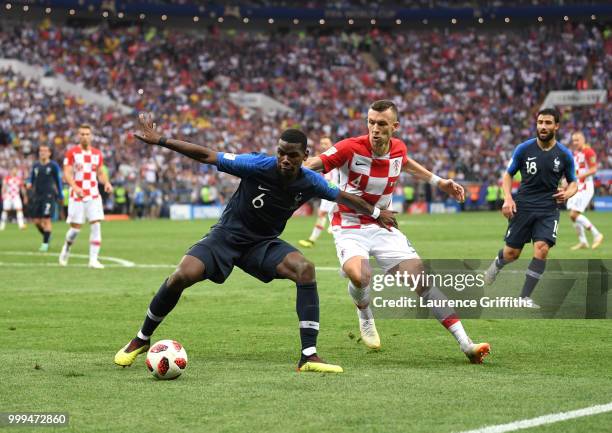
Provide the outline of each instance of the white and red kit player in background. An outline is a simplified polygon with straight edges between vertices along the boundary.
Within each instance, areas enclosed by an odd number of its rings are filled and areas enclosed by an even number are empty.
[[[576,132],[572,134],[572,146],[578,184],[578,190],[576,194],[567,201],[567,208],[570,212],[569,214],[578,235],[579,242],[570,249],[576,250],[590,247],[589,246],[584,229],[591,231],[593,238],[592,248],[595,249],[601,245],[604,237],[586,216],[582,215],[587,208],[594,195],[594,186],[593,177],[597,170],[597,161],[595,151],[590,147],[586,146],[584,134],[581,132]]]
[[[70,148],[66,153],[64,159],[64,177],[70,188],[67,222],[70,224],[59,259],[60,265],[67,266],[70,249],[79,233],[82,225],[87,220],[90,224],[90,234],[89,267],[100,269],[105,267],[98,261],[98,256],[101,245],[101,227],[100,223],[104,218],[103,206],[98,187],[98,177],[104,186],[104,190],[108,193],[112,193],[113,188],[103,170],[103,157],[100,151],[91,146],[92,138],[92,128],[88,125],[82,125],[79,129],[79,145]]]
[[[297,243],[303,247],[308,248],[314,247],[315,243],[318,239],[322,231],[324,230],[328,220],[330,212],[335,209],[335,202],[322,199],[318,211],[318,216],[310,236],[307,240],[301,240]],[[338,185],[339,181],[338,176],[338,170],[334,169],[324,174],[325,179],[332,185]],[[324,152],[330,148],[333,143],[329,137],[323,137],[320,141],[320,150]],[[331,233],[331,224],[328,231]]]
[[[0,230],[4,230],[5,228],[8,217],[8,211],[16,211],[17,222],[20,229],[25,229],[22,199],[21,201],[20,193],[24,193],[24,199],[28,200],[25,192],[23,178],[19,176],[17,168],[12,168],[10,174],[3,179],[1,191],[3,203],[2,212],[0,220]]]
[[[465,192],[462,187],[450,179],[441,179],[407,156],[406,144],[392,136],[399,126],[397,106],[391,101],[381,100],[371,104],[367,117],[368,135],[350,138],[341,141],[320,156],[307,159],[305,166],[314,170],[327,172],[337,168],[340,174],[340,189],[360,196],[376,207],[372,215],[358,214],[343,206],[339,206],[332,216],[332,224],[337,253],[343,271],[349,279],[348,290],[357,308],[362,340],[369,348],[380,349],[380,341],[370,306],[370,289],[371,271],[368,261],[370,256],[374,257],[381,268],[387,273],[418,274],[424,271],[423,263],[403,233],[396,228],[386,229],[379,226],[375,220],[381,209],[387,209],[391,206],[392,194],[402,170],[407,171],[420,180],[427,181],[458,200],[463,201]],[[433,314],[455,337],[461,349],[473,363],[480,363],[490,350],[489,343],[474,344],[466,333],[454,310],[447,308],[432,308]],[[437,287],[427,287],[422,285],[415,290],[427,302],[447,299]]]

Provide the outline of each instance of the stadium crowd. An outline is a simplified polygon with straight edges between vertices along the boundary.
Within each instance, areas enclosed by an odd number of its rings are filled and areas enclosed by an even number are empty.
[[[314,145],[323,134],[336,139],[365,133],[365,112],[370,101],[391,96],[401,109],[400,137],[408,144],[410,155],[439,174],[463,181],[495,181],[500,176],[516,144],[533,135],[533,115],[549,90],[565,89],[609,89],[612,66],[612,38],[610,29],[581,24],[530,27],[501,32],[471,29],[384,33],[375,29],[365,36],[354,33],[323,34],[299,32],[285,34],[224,32],[217,28],[203,32],[137,27],[111,29],[106,26],[87,28],[57,27],[47,21],[37,25],[22,23],[0,29],[0,52],[4,58],[13,58],[45,68],[47,76],[60,75],[139,111],[152,111],[167,135],[178,136],[222,150],[238,152],[271,151],[280,129],[296,125],[306,130]],[[113,183],[125,185],[133,194],[140,189],[155,203],[199,201],[202,186],[212,186],[221,201],[235,188],[235,180],[159,148],[146,147],[133,138],[134,117],[85,103],[77,98],[49,91],[42,84],[3,70],[0,76],[0,175],[14,163],[26,169],[39,142],[52,143],[58,162],[67,146],[74,143],[77,125],[88,122],[95,128],[96,146],[102,149]],[[609,104],[576,109],[564,108],[561,139],[567,143],[571,130],[583,130],[598,155],[602,168],[612,167]],[[262,92],[293,109],[288,113],[260,112],[235,105],[229,96],[236,91]]]

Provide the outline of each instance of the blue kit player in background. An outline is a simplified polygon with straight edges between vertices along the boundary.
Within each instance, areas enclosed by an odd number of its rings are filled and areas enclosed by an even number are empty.
[[[485,273],[485,283],[492,284],[502,267],[518,259],[525,243],[533,241],[534,254],[526,272],[526,278],[520,296],[525,307],[540,308],[530,297],[544,270],[549,249],[555,245],[560,214],[558,205],[565,202],[577,192],[577,186],[573,155],[569,149],[556,141],[556,134],[559,128],[559,113],[554,109],[544,109],[538,112],[536,120],[537,136],[522,143],[516,148],[503,179],[504,202],[501,213],[510,220],[505,238],[505,246]],[[521,172],[522,180],[515,198],[511,194],[513,176],[519,171]],[[560,180],[564,176],[568,184],[565,189],[559,188]]]
[[[43,241],[39,249],[40,252],[47,252],[49,247],[49,241],[51,236],[52,228],[51,218],[55,211],[55,203],[62,198],[62,192],[61,169],[57,163],[51,159],[51,148],[47,145],[43,144],[39,146],[39,161],[34,163],[27,185],[33,192],[33,203],[31,209],[33,220],[37,228],[43,237]]]
[[[148,115],[141,114],[139,119],[142,130],[136,137],[149,144],[156,144],[180,153],[200,162],[217,166],[218,170],[240,177],[240,185],[229,201],[218,223],[212,227],[209,233],[192,247],[181,260],[175,272],[166,279],[151,302],[142,327],[135,338],[115,354],[115,363],[122,366],[130,366],[139,354],[148,351],[151,336],[164,318],[176,305],[183,290],[200,281],[207,279],[219,284],[224,282],[236,266],[265,283],[275,279],[289,279],[295,282],[297,287],[296,309],[298,317],[301,342],[301,354],[298,366],[299,371],[329,372],[341,373],[342,367],[324,362],[317,354],[316,344],[319,328],[319,304],[314,266],[297,249],[278,238],[294,211],[310,199],[317,197],[347,205],[358,211],[372,215],[382,226],[395,225],[393,212],[376,208],[359,197],[329,186],[322,176],[301,166],[308,156],[306,134],[296,129],[285,130],[280,137],[276,158],[260,154],[235,154],[212,151],[202,146],[161,136]]]

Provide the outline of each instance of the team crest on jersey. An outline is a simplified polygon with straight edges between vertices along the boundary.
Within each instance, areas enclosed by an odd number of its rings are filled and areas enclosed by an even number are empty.
[[[555,172],[559,172],[560,168],[560,163],[561,163],[558,157],[555,157],[554,161],[553,170]]]
[[[397,157],[399,158],[393,158],[390,160],[389,171],[389,176],[399,176],[399,175],[401,171],[401,157]]]

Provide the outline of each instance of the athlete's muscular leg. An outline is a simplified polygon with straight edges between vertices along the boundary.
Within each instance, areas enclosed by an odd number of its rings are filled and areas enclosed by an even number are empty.
[[[389,274],[394,275],[399,272],[402,276],[406,274],[411,275],[417,275],[425,272],[424,264],[420,258],[416,258],[412,259],[408,259],[401,262],[396,266],[387,272]],[[421,296],[426,287],[426,286],[422,284],[422,280],[419,279],[420,284],[415,289],[416,293]]]
[[[435,318],[455,337],[461,348],[465,352],[470,349],[473,345],[455,311],[453,308],[445,306],[437,306],[430,309]],[[418,285],[415,289],[416,293],[427,302],[433,305],[443,304],[449,299],[436,286],[428,286],[425,281],[421,278]],[[399,272],[402,276],[405,274],[426,276],[426,270],[422,261],[419,257],[402,261],[388,273]]]
[[[354,302],[359,309],[366,309],[369,305],[369,287],[371,279],[371,268],[368,259],[362,256],[354,256],[347,260],[344,264],[342,269],[349,279],[349,293],[353,299]]]
[[[546,260],[550,247],[548,243],[544,241],[534,241],[534,248],[533,257],[528,266],[526,273],[525,280],[520,296],[522,298],[530,298],[537,284],[541,278],[544,272],[546,264]]]
[[[168,278],[166,281],[166,286],[169,290],[180,294],[183,290],[204,279],[205,264],[199,259],[193,256],[185,255],[182,259],[177,268]]]
[[[576,210],[571,209],[569,213],[569,216],[572,222],[575,223],[577,218],[582,214]]]
[[[516,248],[505,245],[503,249],[503,257],[505,264],[510,263],[516,260],[520,257],[522,250],[522,248]]]
[[[546,260],[550,247],[547,242],[543,241],[538,241],[534,242],[534,257],[540,260]]]
[[[315,276],[315,268],[312,262],[308,261],[299,251],[293,251],[285,256],[282,262],[276,267],[277,275],[281,278],[286,278],[296,282],[297,293],[296,298],[296,311],[299,323],[301,344],[302,357],[307,357],[312,356],[317,352],[316,345],[319,329],[319,301]]]
[[[42,218],[41,220],[41,224],[42,228],[44,231],[49,231],[49,233],[52,229],[52,225],[51,218]]]
[[[306,259],[300,252],[295,251],[286,255],[282,262],[278,264],[276,269],[279,277],[289,279],[297,283],[313,283],[316,278],[314,264]]]
[[[369,285],[371,278],[371,269],[367,258],[360,256],[353,256],[344,263],[342,270],[356,287],[361,288],[367,287]]]
[[[152,300],[150,304],[143,324],[137,336],[142,340],[148,340],[158,326],[177,304],[184,289],[204,279],[204,274],[205,266],[203,262],[194,256],[185,255],[174,272],[165,280]]]

